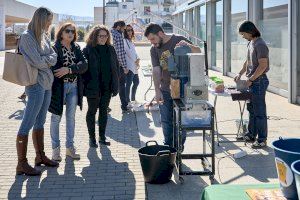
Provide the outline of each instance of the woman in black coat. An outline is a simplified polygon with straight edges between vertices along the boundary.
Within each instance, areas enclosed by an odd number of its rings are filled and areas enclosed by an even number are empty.
[[[57,33],[54,48],[58,56],[56,65],[52,67],[55,78],[52,88],[52,94],[51,103],[48,110],[52,113],[51,120],[50,130],[53,150],[52,159],[57,161],[61,161],[60,151],[59,126],[63,111],[63,105],[66,105],[66,155],[74,159],[80,159],[80,155],[76,154],[76,150],[74,146],[75,118],[77,104],[82,110],[83,88],[83,83],[81,74],[85,72],[88,67],[87,62],[78,44],[76,44],[76,28],[74,24],[70,23],[64,23]]]
[[[95,115],[99,107],[99,114],[98,118],[99,124],[99,143],[105,145],[110,145],[110,143],[106,140],[105,133],[107,122],[107,109],[109,105],[111,97],[118,95],[118,87],[119,67],[117,59],[117,55],[114,48],[111,44],[111,36],[109,30],[104,26],[95,26],[91,31],[88,37],[87,42],[87,46],[83,50],[85,56],[88,60],[88,68],[87,72],[83,75],[84,81],[84,94],[87,98],[88,105],[88,109],[86,117],[86,121],[88,129],[89,135],[89,141],[90,147],[98,147],[95,136]]]

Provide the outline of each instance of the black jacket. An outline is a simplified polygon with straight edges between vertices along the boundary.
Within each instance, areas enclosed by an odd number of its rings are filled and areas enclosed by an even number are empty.
[[[84,56],[79,45],[75,43],[71,43],[72,49],[74,49],[75,56],[76,58],[75,63],[83,62],[79,65],[75,64],[70,66],[67,66],[72,69],[72,74],[77,74],[77,79],[78,99],[78,104],[81,110],[82,109],[83,89],[83,80],[81,74],[85,72],[87,72],[86,71],[88,67],[87,60]],[[63,101],[64,87],[63,76],[62,78],[54,77],[54,81],[52,87],[52,93],[51,102],[48,111],[54,114],[58,115],[62,115],[64,102]],[[53,71],[62,67],[63,67],[63,55],[61,42],[56,42],[53,48],[55,48],[54,49],[58,56],[57,58],[57,62],[55,66],[51,67],[52,71]]]
[[[85,56],[88,60],[88,70],[83,74],[84,84],[84,96],[91,98],[100,96],[99,78],[101,77],[98,69],[100,65],[100,59],[101,59],[95,47],[90,46],[86,46],[83,50],[83,52]],[[119,88],[119,66],[118,62],[117,55],[113,46],[109,45],[108,51],[110,51],[111,76],[111,90],[112,96],[116,96],[118,94]]]

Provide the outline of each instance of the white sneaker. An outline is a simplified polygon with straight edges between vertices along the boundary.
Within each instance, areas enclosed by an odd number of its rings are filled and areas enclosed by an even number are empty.
[[[62,157],[60,155],[60,146],[56,147],[58,148],[52,149],[52,160],[60,162],[62,159]]]
[[[66,148],[66,156],[68,156],[74,159],[80,159],[80,155],[78,154],[76,154],[76,149],[73,147],[69,148]]]

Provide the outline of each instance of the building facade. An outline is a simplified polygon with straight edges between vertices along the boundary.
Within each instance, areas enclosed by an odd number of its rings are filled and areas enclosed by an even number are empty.
[[[207,41],[209,65],[211,69],[221,72],[225,75],[232,77],[239,72],[246,58],[247,48],[247,41],[238,34],[238,25],[245,20],[252,20],[258,27],[269,48],[270,58],[270,70],[268,74],[270,81],[269,91],[273,92],[288,98],[289,102],[294,103],[300,103],[300,19],[297,17],[300,13],[300,1],[296,0],[203,0],[189,1],[175,0],[176,11],[173,14],[174,20],[174,24],[181,29],[175,29],[175,32],[189,36],[192,41],[197,43],[202,44],[199,39]]]
[[[113,0],[109,0],[105,6],[105,24],[110,28],[116,20],[120,19],[124,20],[128,23],[132,22],[137,18],[145,25],[151,22],[155,22],[161,24],[162,24],[166,21],[172,20],[172,14],[175,10],[174,0],[125,0],[121,1]],[[95,23],[103,23],[103,8],[97,6],[94,10],[94,15]]]

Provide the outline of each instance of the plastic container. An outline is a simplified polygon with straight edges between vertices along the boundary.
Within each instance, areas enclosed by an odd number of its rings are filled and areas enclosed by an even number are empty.
[[[295,177],[297,191],[298,195],[298,199],[300,199],[300,160],[296,160],[298,161],[293,162],[291,166],[292,170],[294,174],[294,179]]]
[[[274,141],[272,144],[275,154],[275,162],[281,189],[285,197],[289,199],[298,199],[297,191],[296,186],[296,182],[293,175],[291,168],[292,163],[298,160],[300,160],[300,139],[295,138],[285,139],[279,138],[279,140]]]
[[[157,184],[161,184],[169,182],[171,179],[176,159],[176,154],[177,152],[175,148],[170,147],[166,145],[160,145],[155,141],[148,141],[145,147],[140,148],[138,151],[141,165],[144,177],[145,182],[150,183]],[[154,145],[149,145],[149,143],[154,143]]]

